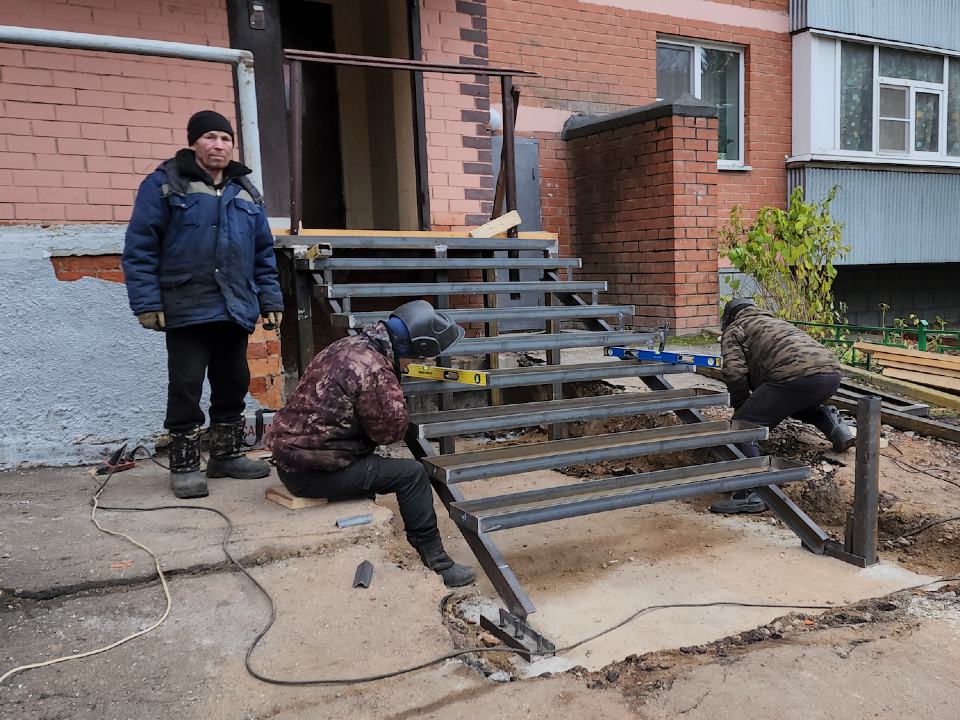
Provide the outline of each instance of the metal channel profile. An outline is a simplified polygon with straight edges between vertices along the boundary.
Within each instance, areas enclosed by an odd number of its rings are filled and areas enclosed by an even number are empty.
[[[475,532],[490,532],[632,507],[719,493],[726,493],[762,485],[807,480],[811,474],[809,466],[773,457],[754,458],[638,474],[559,487],[454,503],[450,509],[450,516],[457,523]]]
[[[588,305],[579,307],[554,306],[448,309],[443,311],[456,322],[474,322],[553,319],[560,320],[572,320],[590,317],[610,317],[631,316],[635,314],[635,307],[631,305]],[[357,329],[389,319],[390,311],[370,312],[341,313],[333,316],[332,321],[335,326]]]
[[[719,421],[693,425],[652,429],[546,442],[426,458],[423,462],[431,477],[449,484],[484,479],[504,475],[648,455],[766,439],[769,430],[765,427],[739,421]]]
[[[411,415],[410,422],[417,430],[420,437],[433,438],[485,431],[588,419],[592,420],[645,414],[694,407],[700,408],[729,404],[729,394],[705,389],[688,389],[659,393],[626,393],[617,395],[477,408]]]
[[[608,341],[627,342],[638,344],[660,342],[660,332],[645,333],[619,332],[615,331],[609,333],[585,332],[544,334],[520,333],[491,337],[461,340],[450,352],[459,356],[484,354],[498,352],[510,352],[533,351],[554,348],[585,348],[606,345]]]
[[[691,373],[695,371],[695,367],[674,365],[660,363],[650,364],[633,361],[627,361],[620,363],[605,362],[558,366],[551,368],[540,366],[485,371],[488,382],[486,389],[537,385],[542,384],[580,382],[594,380],[672,374]],[[400,383],[405,395],[431,394],[445,390],[449,392],[462,392],[476,389],[468,385],[438,381],[409,380]]]
[[[420,236],[403,236],[387,233],[378,235],[334,236],[303,231],[301,235],[275,235],[275,248],[287,248],[311,243],[307,238],[316,238],[316,242],[321,242],[331,245],[334,249],[421,250],[434,250],[437,246],[453,250],[481,251],[486,250],[555,250],[558,244],[556,236],[509,238],[489,238],[447,237],[431,234]]]
[[[446,270],[453,269],[472,270],[495,269],[550,269],[559,267],[566,268],[581,268],[580,258],[502,258],[494,256],[487,258],[419,258],[412,257],[391,258],[385,263],[383,258],[323,258],[299,261],[312,271],[328,269],[337,270],[368,270],[389,271],[412,270]]]
[[[605,292],[607,287],[606,281],[569,281],[547,282],[542,281],[512,282],[391,283],[379,284],[345,284],[325,285],[322,276],[315,276],[318,286],[317,291],[329,298],[362,297],[420,297],[430,295],[481,295],[493,293],[513,293],[518,292],[551,293],[559,292],[580,293]]]
[[[480,626],[492,634],[507,646],[515,649],[518,655],[528,662],[533,662],[533,653],[537,653],[538,659],[554,653],[555,645],[521,619],[500,608],[499,613],[499,622],[480,614]]]
[[[754,490],[771,510],[799,537],[804,545],[816,554],[823,555],[830,537],[774,484],[762,487],[755,487]],[[732,444],[726,443],[711,448],[712,453],[720,461],[743,459],[744,455]],[[698,411],[685,409],[676,412],[677,417],[687,425],[707,424],[704,418]],[[672,385],[661,376],[642,377],[643,382],[652,390],[662,390],[673,389]]]

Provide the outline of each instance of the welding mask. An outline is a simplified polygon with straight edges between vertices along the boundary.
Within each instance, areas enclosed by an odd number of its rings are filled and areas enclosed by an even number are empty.
[[[395,309],[387,322],[387,326],[395,352],[399,357],[410,358],[425,358],[438,356],[464,337],[465,331],[444,313],[436,311],[428,301],[417,300],[405,304]]]

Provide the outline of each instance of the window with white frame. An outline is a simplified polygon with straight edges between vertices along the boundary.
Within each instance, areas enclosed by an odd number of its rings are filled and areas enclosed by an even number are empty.
[[[960,157],[960,59],[899,48],[869,45],[843,40],[840,44],[839,83],[839,149],[843,151],[929,160],[946,157]]]
[[[657,99],[673,99],[687,92],[718,107],[718,167],[743,167],[743,52],[741,48],[670,39],[657,42]]]

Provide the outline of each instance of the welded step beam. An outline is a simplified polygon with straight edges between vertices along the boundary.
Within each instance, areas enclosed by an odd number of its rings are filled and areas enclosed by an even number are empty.
[[[410,417],[411,425],[421,438],[435,438],[462,434],[561,422],[602,419],[654,413],[689,408],[700,408],[729,404],[729,393],[697,388],[658,392],[627,393],[593,397],[454,410],[415,414]]]
[[[543,294],[560,292],[575,293],[605,292],[607,288],[606,281],[573,281],[479,282],[413,283],[343,284],[325,285],[322,276],[315,275],[318,285],[317,290],[323,297],[331,299],[350,297],[418,297],[436,295],[481,295],[497,293],[521,293],[526,292]]]
[[[431,478],[450,484],[483,479],[505,475],[649,455],[767,439],[769,428],[739,421],[718,421],[698,424],[659,428],[518,445],[424,458],[423,462]]]
[[[770,456],[622,476],[570,485],[453,503],[449,509],[450,517],[460,525],[477,533],[484,533],[650,504],[720,493],[727,493],[761,486],[806,480],[810,477],[810,466]]]
[[[275,247],[288,247],[322,243],[328,244],[335,249],[390,249],[433,250],[438,247],[453,250],[482,251],[509,250],[555,250],[559,243],[555,236],[548,236],[533,238],[472,238],[468,236],[459,237],[390,235],[334,236],[301,234],[296,236],[282,235],[275,236]]]
[[[456,356],[479,355],[502,352],[524,352],[551,349],[598,347],[615,343],[645,344],[650,342],[659,343],[661,336],[659,332],[647,333],[615,332],[582,332],[538,334],[526,333],[507,334],[492,337],[463,339],[450,349],[449,354]]]
[[[692,373],[696,369],[692,366],[674,365],[662,363],[645,363],[637,361],[601,362],[570,365],[550,366],[545,365],[484,371],[487,375],[487,384],[484,389],[550,384],[555,382],[566,383],[635,377],[657,376],[669,374]],[[405,395],[432,394],[440,392],[462,392],[478,389],[466,384],[427,380],[423,381],[402,379],[401,386]]]
[[[573,320],[587,318],[633,316],[636,308],[632,305],[587,305],[578,307],[557,306],[448,309],[442,311],[457,323],[474,322],[506,322],[514,320]],[[389,319],[390,311],[376,312],[339,313],[331,315],[334,326],[356,329]]]
[[[375,257],[353,258],[340,257],[297,261],[298,268],[313,271],[328,269],[333,270],[367,270],[390,271],[430,270],[538,269],[581,268],[580,258],[511,258],[507,257],[469,258],[446,257],[442,258],[393,257],[379,258]]]

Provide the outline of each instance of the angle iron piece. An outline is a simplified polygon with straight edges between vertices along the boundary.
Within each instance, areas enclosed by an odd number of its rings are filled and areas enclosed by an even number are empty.
[[[480,614],[480,626],[489,632],[506,645],[517,650],[517,654],[528,662],[532,662],[533,653],[538,653],[537,657],[545,657],[552,656],[555,649],[555,645],[523,620],[515,616],[504,609],[499,609],[500,618],[498,622]]]

